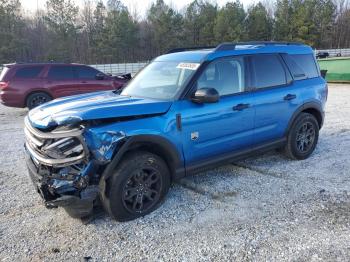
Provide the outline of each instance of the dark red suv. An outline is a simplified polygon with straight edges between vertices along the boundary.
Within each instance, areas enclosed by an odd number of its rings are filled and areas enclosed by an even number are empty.
[[[130,78],[130,74],[118,76],[114,76],[107,75],[90,66],[78,64],[36,63],[29,64],[19,63],[13,64],[5,64],[0,76],[0,102],[6,106],[17,107],[27,107],[30,109],[53,99],[60,97],[67,96],[96,91],[120,89]]]

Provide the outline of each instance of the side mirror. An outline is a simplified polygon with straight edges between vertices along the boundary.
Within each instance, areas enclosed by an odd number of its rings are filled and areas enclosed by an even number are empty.
[[[104,80],[105,76],[103,73],[97,73],[95,77],[97,81],[98,80]]]
[[[217,90],[213,88],[199,88],[194,94],[192,98],[192,101],[196,103],[214,103],[219,101],[219,94]]]

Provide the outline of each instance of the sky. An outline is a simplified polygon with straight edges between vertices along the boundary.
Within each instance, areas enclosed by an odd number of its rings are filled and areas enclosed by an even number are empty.
[[[152,3],[157,0],[121,0],[129,9],[129,10],[134,13],[135,9],[140,17],[144,17],[147,9],[149,8]],[[20,0],[24,9],[28,11],[35,11],[38,7],[43,10],[45,7],[46,0]],[[180,10],[193,1],[194,0],[165,0],[163,1],[179,10]],[[254,3],[259,1],[255,0],[241,0],[245,8]],[[219,6],[223,6],[229,0],[210,0],[214,3],[215,1]],[[84,1],[84,0],[71,0],[81,7]],[[108,0],[104,0],[105,3]],[[230,0],[233,1],[235,0]]]

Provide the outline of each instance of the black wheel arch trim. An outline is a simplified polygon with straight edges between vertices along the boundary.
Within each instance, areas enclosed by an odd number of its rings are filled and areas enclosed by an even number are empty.
[[[320,114],[321,118],[316,120],[320,123],[319,130],[322,127],[324,119],[324,111],[323,111],[321,103],[312,101],[313,102],[307,102],[300,106],[293,114],[290,120],[286,129],[285,134],[287,136],[289,131],[295,120],[300,113],[309,109],[315,110]]]
[[[167,156],[157,154],[164,159],[170,170],[172,180],[175,180],[185,176],[184,160],[174,145],[169,141],[167,139],[157,135],[136,135],[125,138],[125,140],[114,156],[112,160],[105,169],[101,178],[106,181],[112,174],[115,169],[125,154],[129,151],[146,146],[155,146],[161,148],[165,152]]]

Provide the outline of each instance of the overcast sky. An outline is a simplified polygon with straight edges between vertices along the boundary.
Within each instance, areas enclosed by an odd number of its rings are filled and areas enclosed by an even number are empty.
[[[132,13],[136,9],[139,16],[144,17],[146,10],[150,7],[151,3],[155,2],[157,0],[121,0],[129,9]],[[37,7],[44,9],[45,7],[46,0],[21,0],[22,5],[25,10],[31,11],[35,11]],[[163,0],[168,4],[180,10],[187,5],[193,1],[191,0]],[[258,2],[258,0],[241,0],[245,8],[246,8],[253,3]],[[229,1],[225,0],[210,0],[214,3],[218,3],[220,7]],[[81,6],[85,0],[73,0],[76,4]],[[108,0],[104,0],[105,3]],[[235,0],[230,1],[232,2]]]

